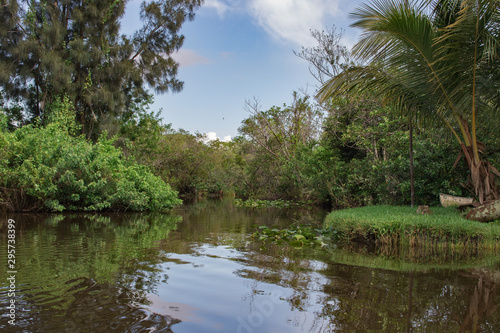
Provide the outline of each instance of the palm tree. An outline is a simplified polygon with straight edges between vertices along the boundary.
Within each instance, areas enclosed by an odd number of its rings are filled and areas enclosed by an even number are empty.
[[[323,101],[335,95],[348,93],[352,89],[366,89],[375,91],[387,101],[396,105],[403,112],[425,126],[435,123],[443,124],[450,130],[461,147],[461,155],[465,157],[470,173],[470,182],[480,202],[499,197],[494,174],[500,174],[484,157],[485,146],[476,138],[479,125],[500,128],[500,0],[373,0],[354,11],[351,15],[358,20],[351,25],[365,30],[352,53],[366,66],[353,66],[326,82],[319,91],[317,97]]]

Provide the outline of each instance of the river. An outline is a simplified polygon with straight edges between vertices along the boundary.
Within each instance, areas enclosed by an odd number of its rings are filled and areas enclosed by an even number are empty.
[[[237,208],[228,200],[207,200],[181,206],[169,214],[18,214],[2,215],[0,221],[0,332],[246,332],[467,332],[500,332],[500,257],[492,255],[443,256],[432,254],[375,252],[361,246],[348,249],[334,246],[298,248],[253,240],[251,236],[257,225],[285,227],[292,224],[321,224],[326,214],[323,210],[247,208]]]

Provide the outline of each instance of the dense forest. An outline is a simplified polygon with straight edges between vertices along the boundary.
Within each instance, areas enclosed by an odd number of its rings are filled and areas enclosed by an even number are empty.
[[[414,201],[418,204],[437,204],[439,192],[476,197],[479,201],[498,197],[497,174],[500,166],[499,105],[499,76],[498,14],[486,15],[499,8],[484,7],[482,11],[460,11],[459,1],[439,1],[432,14],[421,13],[406,6],[383,7],[377,14],[391,16],[391,10],[407,23],[408,39],[397,40],[398,32],[370,21],[370,6],[359,12],[357,24],[370,33],[351,52],[341,44],[341,35],[334,28],[311,32],[317,43],[316,47],[303,49],[295,54],[309,62],[311,72],[321,87],[317,96],[292,91],[290,100],[264,111],[257,100],[247,102],[248,117],[242,120],[238,136],[229,142],[208,141],[201,135],[174,129],[150,108],[154,99],[151,92],[180,91],[183,83],[176,78],[178,65],[169,55],[182,46],[183,37],[178,33],[183,22],[193,17],[200,0],[151,1],[140,10],[145,25],[132,36],[119,36],[118,32],[125,5],[120,1],[100,1],[25,1],[2,1],[0,9],[0,99],[0,208],[15,211],[52,210],[167,210],[179,204],[178,197],[235,195],[240,198],[296,200],[339,207],[350,207],[377,204],[406,205]],[[409,38],[425,37],[430,49],[420,54],[411,53]],[[488,20],[480,36],[467,30],[479,15]],[[425,19],[429,27],[429,36],[421,36],[418,25],[410,26],[411,22]],[[458,47],[466,56],[462,62],[453,62]],[[483,38],[479,46],[469,42]],[[442,29],[446,25],[464,30]],[[446,45],[437,48],[434,39]],[[429,70],[424,63],[435,66]]]

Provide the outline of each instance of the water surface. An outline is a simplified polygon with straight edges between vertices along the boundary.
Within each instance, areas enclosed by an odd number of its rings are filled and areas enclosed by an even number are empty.
[[[464,331],[500,332],[500,266],[498,257],[476,254],[465,257],[444,257],[403,253],[373,253],[362,247],[351,249],[302,249],[253,241],[249,236],[256,230],[252,225],[285,226],[295,223],[321,224],[326,212],[291,209],[247,209],[234,207],[230,200],[204,201],[178,208],[172,214],[32,215],[15,214],[1,217],[0,236],[0,330],[7,332],[314,332],[456,332]],[[15,326],[9,325],[9,288],[7,258],[7,218],[16,220],[16,255]]]

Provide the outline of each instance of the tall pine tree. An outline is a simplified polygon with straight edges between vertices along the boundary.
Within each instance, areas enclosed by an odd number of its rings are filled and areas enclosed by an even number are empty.
[[[149,86],[159,93],[170,91],[179,92],[184,84],[177,79],[178,64],[171,58],[171,54],[182,46],[184,37],[178,33],[183,23],[194,18],[194,11],[204,0],[180,0],[144,1],[141,6],[142,27],[131,36],[120,35],[120,27],[127,1],[119,0],[64,0],[38,1],[34,0],[18,1],[0,0],[0,92],[5,100],[19,102],[23,107],[23,121],[28,122],[40,117],[42,123],[47,118],[51,103],[61,96],[68,96],[76,111],[75,119],[81,123],[84,133],[89,137],[98,132],[100,123],[107,117],[117,117],[129,111],[134,99],[147,97],[147,90]],[[21,120],[19,113],[16,117]]]

